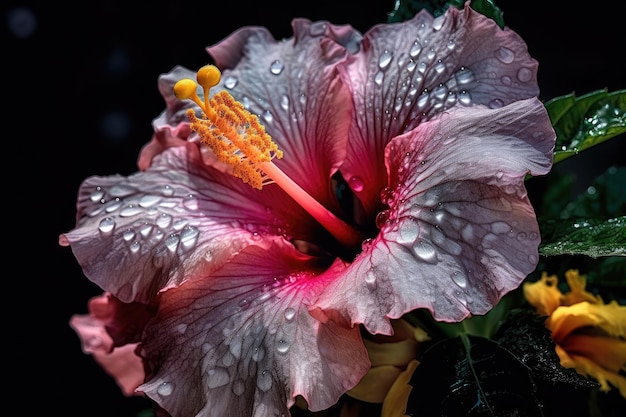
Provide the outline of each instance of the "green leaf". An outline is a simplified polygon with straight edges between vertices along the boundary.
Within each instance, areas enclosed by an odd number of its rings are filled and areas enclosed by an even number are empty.
[[[419,359],[420,363],[409,382],[415,389],[411,390],[407,404],[406,414],[424,417],[459,416],[493,417],[514,416],[539,417],[543,415],[536,393],[536,386],[529,373],[529,369],[512,354],[492,340],[478,336],[460,335],[459,337],[443,339],[427,349]]]
[[[609,167],[604,173],[597,178],[587,190],[579,195],[562,209],[558,217],[563,219],[576,217],[581,218],[608,218],[617,217],[626,213],[626,167]]]
[[[626,215],[615,218],[607,219],[562,219],[543,222],[542,232],[542,243],[539,248],[539,253],[544,256],[552,256],[565,254],[572,255],[585,255],[595,258],[603,256],[626,256]]]
[[[438,16],[444,13],[447,8],[451,6],[461,9],[464,5],[466,0],[396,0],[392,11],[388,13],[388,23],[405,21],[411,18],[416,14],[423,9],[427,10],[434,16]],[[504,27],[503,14],[501,10],[496,6],[492,0],[473,0],[470,7],[476,11],[486,16],[491,18],[502,28]]]
[[[599,90],[576,98],[574,93],[549,100],[545,105],[557,135],[554,156],[555,164],[582,151],[626,132],[626,90],[619,90],[609,94],[606,90]]]

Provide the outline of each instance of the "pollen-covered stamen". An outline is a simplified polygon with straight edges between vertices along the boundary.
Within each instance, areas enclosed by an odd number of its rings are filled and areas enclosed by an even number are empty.
[[[257,189],[272,182],[277,184],[305,209],[341,243],[349,248],[359,245],[363,238],[356,230],[338,218],[307,193],[272,162],[272,158],[281,158],[283,154],[267,133],[257,117],[247,110],[226,91],[220,91],[209,99],[209,90],[219,83],[221,73],[214,65],[206,65],[197,72],[197,81],[204,89],[204,101],[197,94],[197,83],[190,79],[184,79],[177,82],[174,87],[176,98],[193,100],[202,110],[203,116],[199,118],[191,108],[188,112],[191,129],[199,134],[202,145],[210,147],[219,160],[233,167],[232,174]]]

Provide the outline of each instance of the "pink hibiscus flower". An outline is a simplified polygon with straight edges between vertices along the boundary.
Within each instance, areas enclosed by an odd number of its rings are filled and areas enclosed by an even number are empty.
[[[85,352],[98,354],[99,362],[120,379],[125,391],[138,379],[137,392],[144,393],[174,416],[284,416],[300,395],[314,412],[331,406],[366,374],[370,365],[360,334],[361,328],[373,334],[392,334],[391,320],[415,309],[429,309],[437,320],[457,321],[474,314],[484,314],[536,267],[540,231],[523,183],[526,174],[545,175],[551,167],[555,135],[546,111],[537,97],[536,61],[530,57],[522,38],[467,7],[461,10],[452,8],[436,19],[424,11],[404,23],[378,25],[362,35],[350,26],[294,19],[292,39],[278,41],[263,27],[242,28],[207,50],[224,74],[208,95],[227,91],[255,116],[284,156],[261,165],[285,173],[297,186],[283,186],[281,181],[256,189],[230,174],[235,171],[206,146],[210,128],[202,132],[201,110],[194,101],[175,98],[174,83],[197,74],[179,66],[158,81],[168,108],[154,121],[155,136],[140,154],[138,174],[90,177],[80,186],[76,228],[60,236],[60,243],[71,247],[86,276],[106,292],[89,316],[73,316],[71,323],[82,339]],[[102,357],[128,345],[136,346],[134,366],[120,367]],[[191,107],[198,118],[193,125],[185,112]],[[139,362],[143,365],[143,375],[129,375]],[[125,349],[124,363],[134,363]]]

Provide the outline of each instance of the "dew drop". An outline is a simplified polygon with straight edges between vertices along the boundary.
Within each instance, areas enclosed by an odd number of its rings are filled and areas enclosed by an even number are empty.
[[[165,196],[172,196],[174,192],[174,191],[170,185],[165,185],[162,189],[162,194]]]
[[[495,98],[490,101],[489,106],[492,109],[502,108],[504,105],[504,101],[498,98]]]
[[[312,36],[318,36],[323,35],[326,31],[327,26],[325,22],[323,22],[319,21],[312,24],[311,25],[309,31]]]
[[[183,206],[186,208],[190,210],[197,210],[198,208],[198,201],[196,197],[190,194],[184,198],[183,202]]]
[[[91,193],[90,198],[91,201],[94,202],[100,201],[104,196],[105,193],[104,192],[101,187],[96,187],[96,189],[95,191]]]
[[[123,238],[125,241],[129,241],[135,238],[135,233],[133,230],[129,229],[123,233]]]
[[[208,376],[208,380],[207,385],[210,388],[215,388],[223,386],[230,382],[230,377],[227,370],[223,368],[217,367],[219,368],[212,369],[207,372]]]
[[[263,113],[262,117],[267,123],[271,123],[273,120],[273,116],[269,110],[265,110]]]
[[[157,388],[157,393],[161,396],[168,396],[172,394],[173,392],[173,386],[171,383],[167,382],[162,382]]]
[[[391,188],[387,186],[381,190],[380,197],[380,199],[383,204],[389,205],[390,202],[393,201],[393,192]]]
[[[472,103],[472,99],[470,93],[467,91],[466,90],[462,90],[458,95],[458,101],[462,104],[467,106],[471,104]]]
[[[105,217],[100,221],[99,226],[99,230],[103,233],[108,233],[112,231],[114,229],[115,225],[115,221],[110,217]]]
[[[157,217],[156,221],[156,225],[161,228],[168,228],[172,221],[172,216],[165,213],[162,213],[161,215]]]
[[[392,58],[392,54],[389,50],[385,50],[381,55],[379,58],[378,63],[379,68],[383,69],[387,68],[390,63]]]
[[[348,182],[349,186],[353,191],[358,192],[362,191],[364,187],[364,185],[363,181],[361,178],[357,176],[352,176]]]
[[[224,78],[224,86],[229,89],[231,89],[235,87],[238,83],[238,79],[235,77],[231,75],[228,76]]]
[[[264,359],[265,357],[265,351],[264,347],[260,346],[255,348],[254,349],[252,355],[252,360],[256,362],[258,362]]]
[[[440,74],[445,71],[446,67],[444,62],[442,60],[438,60],[436,64],[435,65],[435,71],[438,73],[436,74]]]
[[[377,278],[375,273],[373,269],[369,269],[365,274],[364,280],[367,286],[371,289],[376,289],[377,286],[376,281]]]
[[[384,77],[384,73],[382,71],[378,71],[375,76],[374,79],[375,84],[380,86],[381,85],[382,85]]]
[[[168,237],[164,243],[169,250],[173,252],[175,251],[178,245],[179,241],[179,237],[177,234],[173,234],[169,236]]]
[[[130,246],[129,248],[132,253],[136,253],[140,250],[141,246],[141,244],[137,241],[133,241]]]
[[[455,284],[462,288],[466,288],[467,284],[467,279],[465,275],[459,271],[455,271],[452,275],[452,279]]]
[[[523,67],[518,70],[517,75],[518,80],[522,82],[528,82],[532,80],[533,76],[533,71],[528,68],[524,67]]]
[[[276,60],[272,62],[270,66],[270,72],[275,75],[279,75],[284,69],[284,65],[278,60]]]
[[[428,243],[423,241],[418,241],[413,247],[415,254],[422,259],[429,262],[436,260],[436,252],[434,247]]]
[[[282,354],[287,353],[290,347],[289,343],[286,340],[282,339],[281,339],[277,341],[277,343],[276,348],[278,352]]]
[[[290,321],[294,319],[296,312],[296,310],[292,308],[287,308],[284,312],[284,316],[287,321]]]
[[[491,231],[494,233],[498,234],[509,233],[511,230],[511,226],[505,222],[498,221],[491,224]]]
[[[125,217],[129,217],[134,216],[143,212],[143,209],[137,205],[133,204],[129,204],[129,205],[123,208],[120,212],[120,216]]]
[[[474,74],[472,70],[468,68],[463,66],[456,72],[455,76],[457,84],[462,85],[466,85],[470,83],[474,82],[475,78]]]
[[[501,81],[503,85],[510,86],[512,84],[512,80],[511,77],[505,75],[501,77]]]
[[[389,210],[383,210],[377,214],[375,221],[376,226],[380,229],[382,229],[387,223],[389,219],[389,214],[390,214]]]
[[[421,45],[418,40],[414,41],[409,51],[409,56],[413,58],[415,58],[420,53],[422,49],[422,45]]]
[[[515,56],[514,52],[510,49],[505,47],[500,47],[500,48],[496,50],[495,55],[497,59],[504,63],[508,64],[514,61]]]
[[[238,396],[241,396],[245,391],[245,384],[243,380],[239,379],[233,383],[232,388],[234,394]]]
[[[288,110],[289,106],[289,98],[287,95],[283,95],[281,98],[280,103],[281,108],[286,111]]]
[[[153,225],[149,224],[143,224],[139,229],[140,234],[145,238],[149,236],[151,233],[153,229]]]
[[[398,237],[397,242],[401,244],[412,244],[416,240],[419,235],[420,229],[419,225],[416,219],[410,218],[403,222],[399,229]]]
[[[272,384],[272,378],[271,374],[269,370],[263,370],[258,374],[257,379],[257,385],[260,390],[264,392],[266,392],[271,388]]]

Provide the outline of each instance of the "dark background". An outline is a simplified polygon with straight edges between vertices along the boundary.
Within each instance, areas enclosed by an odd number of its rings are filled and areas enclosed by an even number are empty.
[[[152,136],[151,122],[165,107],[157,88],[157,76],[178,64],[194,69],[208,62],[205,47],[215,43],[243,25],[267,25],[277,39],[291,36],[291,18],[325,19],[337,24],[351,24],[364,33],[371,25],[384,22],[395,1],[261,1],[252,3],[199,1],[145,2],[145,6],[126,0],[95,0],[87,2],[3,1],[2,7],[2,36],[4,180],[3,214],[9,251],[5,258],[4,324],[5,382],[10,384],[6,405],[19,415],[51,415],[97,417],[134,417],[146,404],[138,398],[123,398],[117,387],[88,356],[82,354],[78,338],[68,325],[71,314],[86,312],[87,299],[102,292],[84,277],[69,248],[58,247],[58,235],[74,227],[76,193],[81,180],[93,174],[134,173],[138,151]],[[539,62],[540,98],[544,100],[573,92],[579,95],[605,88],[611,91],[626,88],[624,56],[624,20],[616,10],[617,1],[595,1],[582,8],[561,0],[497,1],[506,23],[526,40],[530,52]],[[581,190],[593,177],[612,164],[624,165],[623,136],[556,166],[560,171],[578,170]]]

